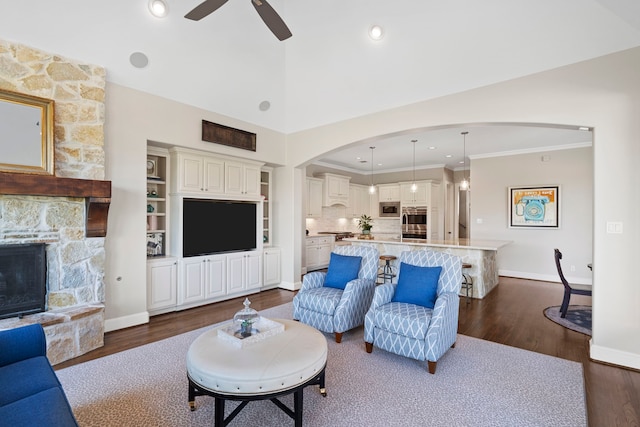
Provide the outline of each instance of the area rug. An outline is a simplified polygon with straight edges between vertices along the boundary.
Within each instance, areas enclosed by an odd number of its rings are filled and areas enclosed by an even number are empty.
[[[560,310],[560,306],[555,306],[549,307],[544,310],[544,314],[547,318],[560,325],[571,330],[590,336],[592,335],[592,306],[576,305],[569,305],[566,316],[565,318],[561,318]]]
[[[435,376],[428,373],[426,363],[403,357],[374,348],[372,355],[365,352],[362,327],[343,334],[342,344],[336,344],[332,335],[326,334],[329,350],[326,378],[327,397],[322,397],[315,385],[304,389],[304,425],[308,427],[351,426],[587,426],[582,364],[460,335],[455,348],[451,349],[439,360]],[[213,399],[206,396],[196,398],[196,411],[190,412],[187,401],[186,354],[191,342],[211,326],[57,371],[80,426],[208,426],[213,424]],[[248,404],[229,426],[275,427],[293,426],[293,421],[270,401],[255,401]],[[261,312],[267,318],[291,318],[293,306],[289,303]],[[226,414],[230,413],[238,403],[233,402],[226,404]],[[292,407],[292,396],[285,396],[282,401]]]

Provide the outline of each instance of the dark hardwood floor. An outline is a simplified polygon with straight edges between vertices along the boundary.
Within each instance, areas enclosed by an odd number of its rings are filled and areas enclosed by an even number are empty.
[[[589,425],[594,427],[627,426],[640,426],[640,372],[625,369],[594,362],[589,359],[589,337],[562,327],[545,318],[542,311],[547,307],[560,304],[564,292],[560,284],[501,277],[499,285],[483,300],[473,300],[468,304],[461,297],[459,325],[459,333],[470,336],[553,356],[577,362],[583,365]],[[74,359],[54,366],[59,369],[169,337],[229,319],[242,307],[243,297],[197,308],[152,317],[148,324],[106,333],[104,347]],[[290,291],[274,289],[251,296],[252,308],[260,310],[291,301],[295,293]],[[591,304],[591,297],[572,296],[571,304]]]

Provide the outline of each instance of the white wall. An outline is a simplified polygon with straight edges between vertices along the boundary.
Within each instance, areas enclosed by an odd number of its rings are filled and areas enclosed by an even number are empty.
[[[634,265],[640,257],[638,245],[640,230],[637,214],[640,210],[640,175],[635,171],[640,154],[640,80],[637,73],[640,68],[640,47],[588,61],[458,94],[418,103],[293,134],[287,137],[289,165],[302,165],[323,153],[360,140],[410,129],[465,123],[523,122],[590,126],[594,128],[593,167],[594,190],[593,195],[593,334],[590,356],[595,359],[640,369],[640,311],[637,306],[640,296]],[[623,234],[606,234],[606,223],[611,221],[623,222]],[[284,259],[283,270],[288,271],[294,268],[292,260]],[[292,259],[301,258],[298,247]],[[301,197],[294,193],[298,203],[302,203]]]
[[[553,249],[557,247],[563,252],[563,271],[571,283],[592,283],[592,273],[586,265],[592,261],[593,166],[591,147],[480,159],[471,160],[472,179],[471,194],[471,238],[509,240],[514,242],[499,251],[499,263],[500,275],[550,281],[559,281],[554,259]],[[508,186],[534,186],[538,185],[560,185],[560,227],[556,229],[520,229],[508,227]],[[548,161],[540,161],[543,155],[548,156]],[[570,265],[575,266],[575,271],[571,271]]]

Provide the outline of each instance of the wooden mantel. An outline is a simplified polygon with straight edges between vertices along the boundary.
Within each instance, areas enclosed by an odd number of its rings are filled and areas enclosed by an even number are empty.
[[[11,195],[52,196],[86,198],[86,237],[105,237],[107,230],[107,220],[109,207],[111,199],[111,181],[77,179],[73,178],[66,178],[47,175],[35,175],[18,173],[0,172],[0,194]]]

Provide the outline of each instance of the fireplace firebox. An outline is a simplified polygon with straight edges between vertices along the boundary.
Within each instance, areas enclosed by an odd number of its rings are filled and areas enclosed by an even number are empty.
[[[45,244],[39,243],[37,244],[22,244],[0,245],[0,318],[16,317],[46,311],[46,259]]]

